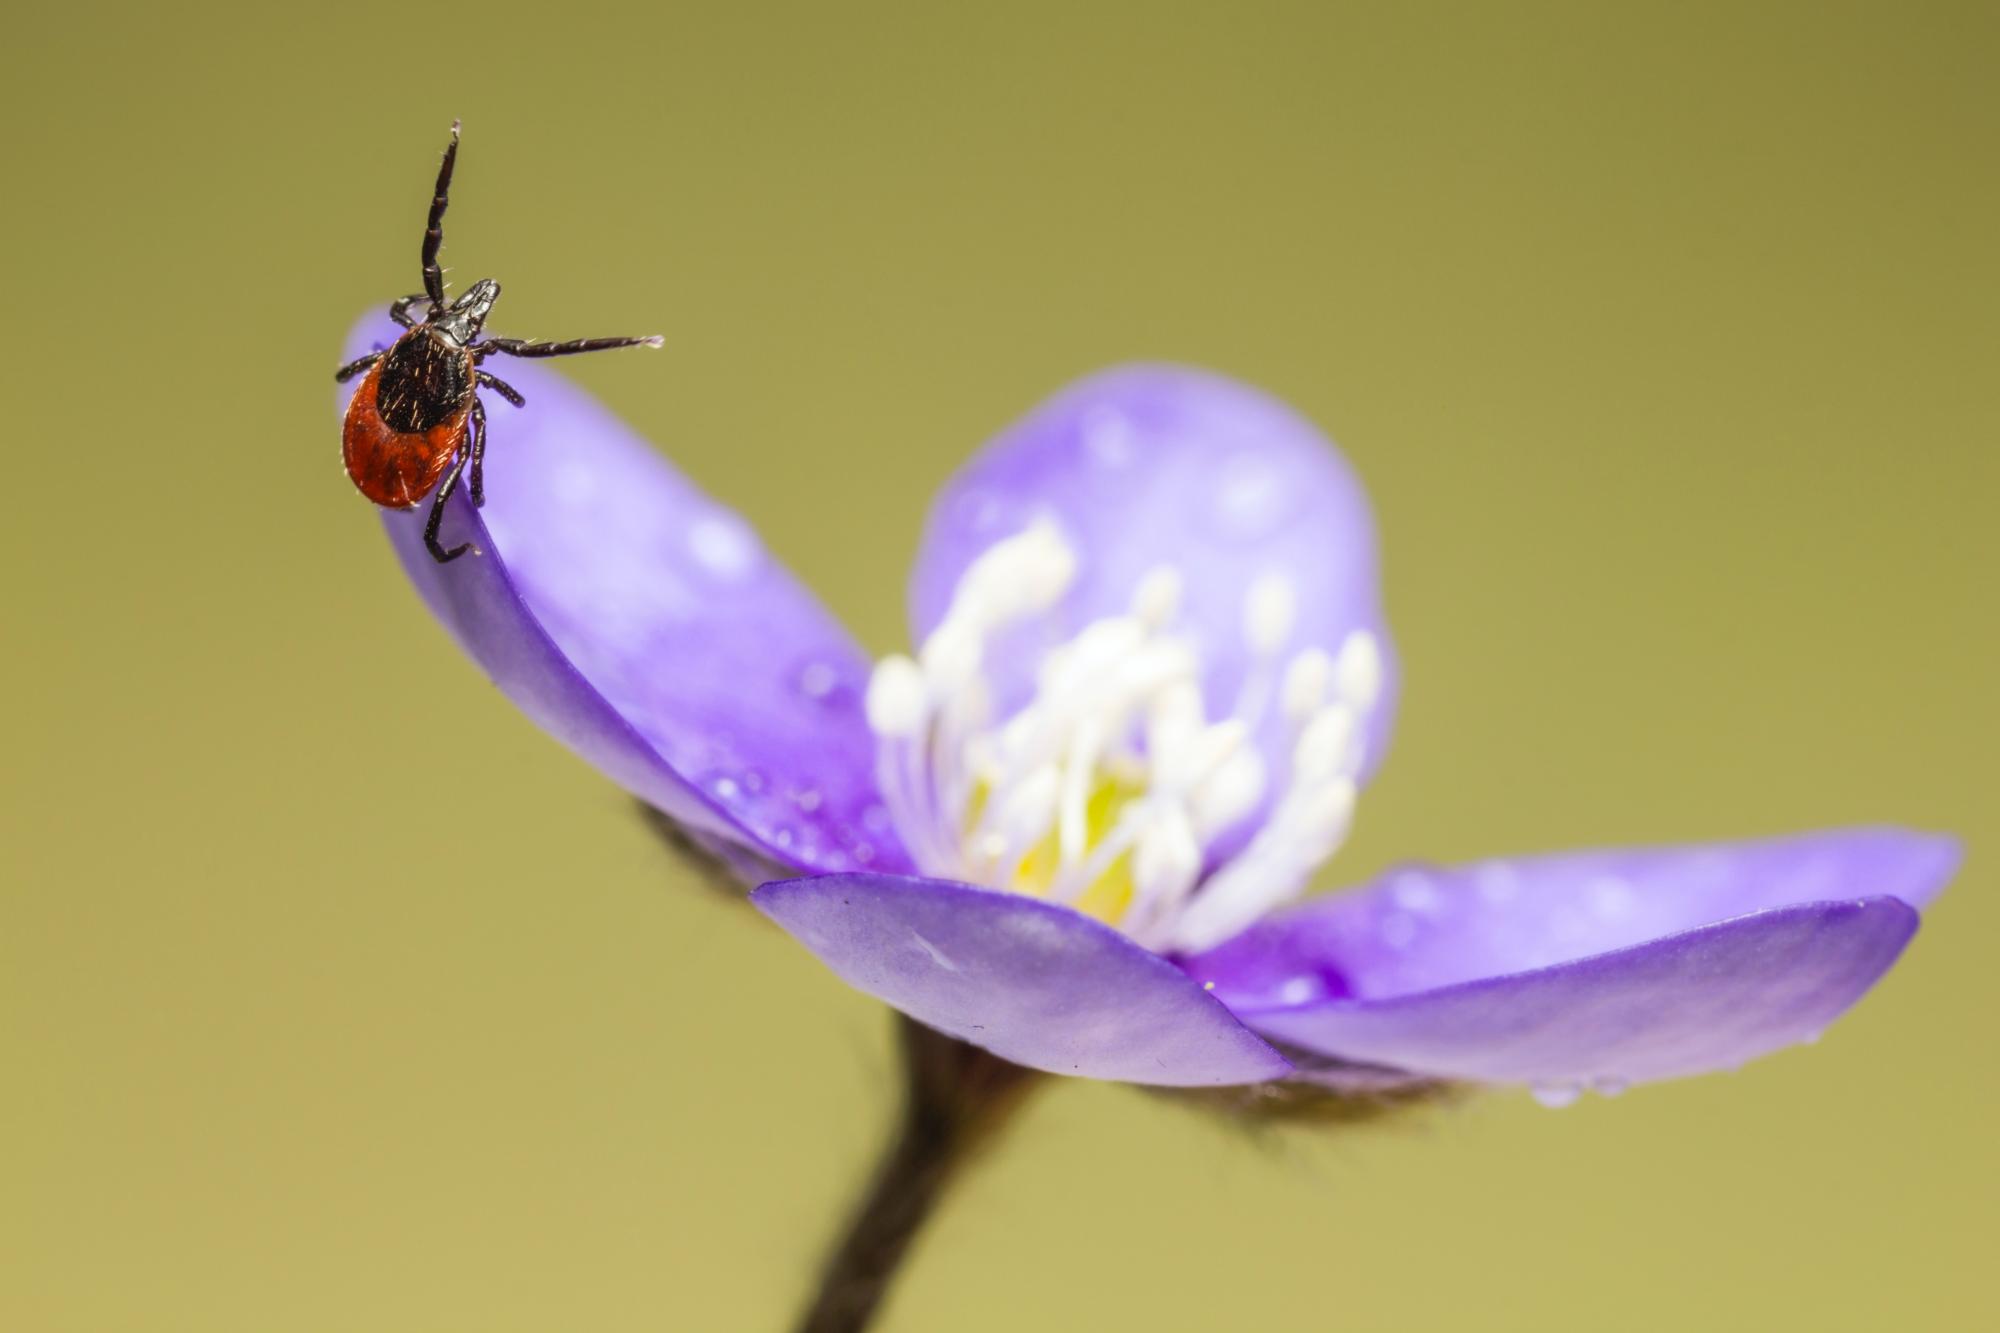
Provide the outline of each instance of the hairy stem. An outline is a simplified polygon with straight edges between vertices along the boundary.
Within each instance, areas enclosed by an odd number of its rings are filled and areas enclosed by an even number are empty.
[[[919,1231],[961,1169],[1010,1117],[1040,1076],[970,1045],[938,1033],[899,1015],[897,1021],[905,1100],[897,1126],[867,1188],[824,1267],[813,1300],[797,1325],[798,1333],[853,1333],[868,1328]]]

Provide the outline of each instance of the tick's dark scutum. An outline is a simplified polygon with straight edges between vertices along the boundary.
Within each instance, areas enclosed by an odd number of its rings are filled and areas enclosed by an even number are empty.
[[[469,350],[434,329],[419,327],[401,336],[384,357],[377,392],[377,408],[384,423],[398,433],[421,433],[467,410],[475,388],[473,360]]]

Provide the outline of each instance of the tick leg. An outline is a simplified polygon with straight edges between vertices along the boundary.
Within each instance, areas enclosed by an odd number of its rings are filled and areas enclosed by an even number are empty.
[[[427,219],[422,248],[422,266],[424,290],[434,317],[446,308],[442,272],[437,260],[442,241],[442,220],[446,211],[460,133],[459,121],[453,120],[451,138],[443,157]]]
[[[561,342],[528,341],[503,338],[488,338],[475,349],[475,357],[482,357],[493,352],[524,358],[542,358],[563,356],[633,346],[660,347],[665,340],[660,334],[641,337],[588,338]]]
[[[517,409],[525,406],[525,398],[512,386],[483,370],[477,370],[476,375],[477,384],[491,388]]]
[[[414,307],[430,299],[427,293],[420,293],[400,298],[391,305],[389,312],[390,316],[396,323],[405,328],[417,327],[422,321],[411,313]]]
[[[484,502],[483,473],[483,462],[486,443],[487,421],[483,405],[475,396],[470,411],[470,454],[469,495],[472,505],[476,508],[482,507]]]
[[[448,550],[440,545],[438,536],[446,503],[455,489],[466,462],[466,455],[462,451],[454,460],[441,482],[435,495],[425,528],[424,539],[426,547],[434,559],[441,564],[455,560],[471,548],[471,543],[463,543]]]
[[[380,351],[375,351],[358,358],[340,367],[336,372],[336,383],[343,383],[368,369],[385,354]]]

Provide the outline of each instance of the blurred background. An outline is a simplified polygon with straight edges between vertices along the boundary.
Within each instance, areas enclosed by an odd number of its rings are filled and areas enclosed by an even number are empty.
[[[422,208],[450,118],[467,123],[446,257],[458,276],[504,279],[503,332],[664,331],[667,352],[570,370],[760,530],[877,652],[903,645],[901,586],[927,496],[972,447],[1073,376],[1135,356],[1206,363],[1276,391],[1340,439],[1376,495],[1408,688],[1397,746],[1328,888],[1397,862],[1890,821],[1962,834],[1968,863],[1899,969],[1824,1041],[1740,1071],[1552,1111],[1508,1093],[1366,1131],[1255,1137],[1124,1088],[1066,1083],[1042,1098],[924,1241],[886,1323],[901,1330],[1973,1328],[1998,1322],[1993,954],[1996,902],[2000,223],[2000,9],[1968,4],[685,6],[521,5],[27,6],[0,50],[6,456],[4,769],[0,771],[0,1326],[11,1330],[774,1329],[788,1320],[891,1108],[886,1017],[753,915],[696,890],[612,787],[519,718],[429,622],[338,464],[332,367],[355,317],[414,286]]]

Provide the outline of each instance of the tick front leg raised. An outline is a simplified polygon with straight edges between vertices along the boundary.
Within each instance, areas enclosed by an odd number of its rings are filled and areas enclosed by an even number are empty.
[[[558,342],[529,341],[505,338],[489,338],[477,347],[476,354],[482,358],[492,352],[523,358],[547,358],[636,346],[660,347],[665,339],[658,335],[640,337],[621,337],[589,338]]]
[[[442,221],[448,206],[449,194],[460,133],[459,121],[454,120],[449,144],[443,157],[427,219],[421,251],[423,279],[426,297],[430,305],[430,316],[434,319],[443,313],[447,304],[438,257],[442,242]]]

